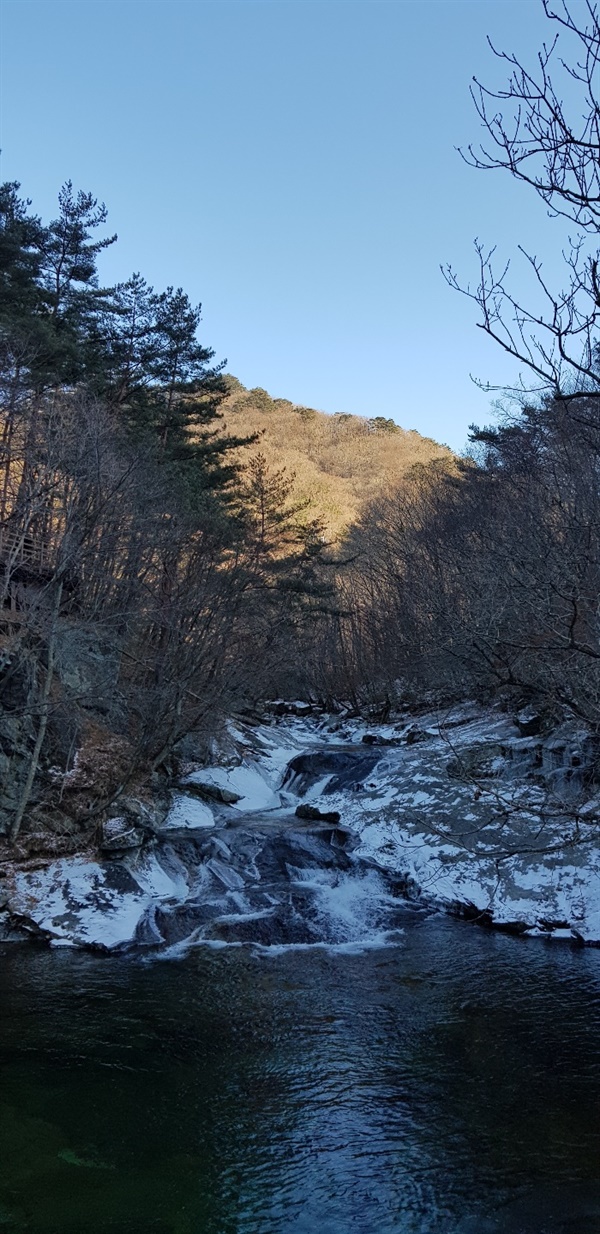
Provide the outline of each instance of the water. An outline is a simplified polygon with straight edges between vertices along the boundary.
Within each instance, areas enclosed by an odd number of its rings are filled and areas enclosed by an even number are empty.
[[[4,1234],[444,1234],[592,1234],[600,1233],[600,1057],[600,953],[488,934],[464,923],[408,912],[395,944],[367,949],[200,947],[180,959],[101,958],[69,951],[49,952],[16,946],[0,949],[0,1231]]]

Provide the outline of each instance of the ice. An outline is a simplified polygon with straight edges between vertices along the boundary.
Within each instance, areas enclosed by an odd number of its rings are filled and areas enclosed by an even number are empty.
[[[179,794],[174,797],[172,806],[163,824],[163,830],[206,828],[212,828],[215,822],[213,813],[209,806],[196,798],[183,794]]]
[[[518,923],[532,937],[600,943],[600,855],[594,822],[600,797],[579,811],[579,841],[567,844],[564,818],[542,820],[545,788],[514,774],[514,759],[493,754],[494,777],[449,777],[447,764],[472,747],[526,751],[509,715],[468,705],[458,710],[409,717],[405,726],[355,724],[332,735],[315,718],[286,717],[276,724],[230,731],[240,748],[239,766],[200,768],[189,775],[189,783],[209,783],[240,795],[234,806],[209,805],[182,791],[175,795],[165,823],[163,842],[109,861],[80,857],[62,858],[41,869],[15,871],[10,889],[10,910],[33,923],[54,946],[98,946],[109,950],[129,945],[141,929],[150,940],[156,906],[201,902],[226,908],[223,920],[260,920],[291,897],[307,921],[315,924],[315,943],[281,943],[281,947],[327,946],[339,950],[381,946],[397,937],[392,924],[400,906],[387,892],[390,880],[402,879],[424,906],[483,915],[498,926]],[[269,833],[295,826],[293,780],[279,792],[287,765],[300,753],[347,747],[367,732],[388,740],[411,728],[421,735],[413,744],[382,747],[380,759],[362,786],[325,795],[322,805],[341,814],[343,828],[359,842],[348,849],[348,868],[289,868],[290,884],[284,889],[266,878],[262,901],[255,895],[259,875],[252,838],[267,824]],[[310,800],[320,803],[332,777],[326,774],[310,789]],[[195,921],[185,946],[209,945]],[[178,841],[181,853],[193,853],[189,869],[173,855]],[[182,830],[214,832],[208,838],[175,836]],[[243,826],[244,860],[234,846]]]
[[[230,890],[234,890],[245,887],[245,881],[238,872],[218,859],[213,858],[206,862],[206,866],[225,887]]]
[[[229,808],[244,812],[277,809],[281,804],[280,795],[269,784],[264,773],[255,765],[241,765],[233,768],[209,767],[192,773],[187,777],[187,781],[211,785],[228,790],[238,795],[240,799]]]

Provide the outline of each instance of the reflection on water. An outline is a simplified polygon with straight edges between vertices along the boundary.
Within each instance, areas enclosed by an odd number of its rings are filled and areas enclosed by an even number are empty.
[[[600,1060],[598,1052],[600,954],[488,935],[463,924],[414,914],[399,944],[358,954],[312,949],[254,953],[246,948],[199,950],[176,962],[112,959],[15,947],[0,951],[0,1232],[19,1234],[431,1234],[596,1234],[600,1231]]]

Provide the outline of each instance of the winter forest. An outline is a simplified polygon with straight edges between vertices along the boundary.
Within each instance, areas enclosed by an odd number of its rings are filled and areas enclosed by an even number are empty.
[[[548,287],[535,254],[528,255],[532,279],[531,305],[517,302],[507,272],[495,269],[493,254],[478,249],[479,275],[467,288],[449,267],[445,278],[475,302],[480,325],[515,360],[516,389],[503,392],[492,426],[475,428],[463,458],[428,443],[415,460],[406,444],[396,466],[328,525],[324,501],[336,464],[324,459],[319,495],[300,491],[294,467],[264,453],[265,423],[276,440],[278,417],[308,429],[311,412],[260,391],[235,399],[236,385],[202,336],[200,311],[181,288],[155,291],[138,272],[113,288],[100,283],[101,254],[112,243],[106,209],[90,192],[62,186],[56,218],[42,222],[16,183],[3,184],[1,198],[1,509],[2,630],[0,694],[4,784],[0,827],[14,840],[35,814],[59,827],[69,799],[60,783],[79,748],[111,748],[104,783],[91,811],[74,802],[75,821],[85,828],[139,773],[161,773],[187,734],[214,735],[225,718],[278,696],[391,708],[402,700],[497,698],[575,717],[599,733],[600,453],[597,235],[600,143],[596,81],[600,42],[599,23],[549,13],[557,33],[565,26],[574,46],[573,61],[563,67],[548,43],[531,71],[508,59],[506,85],[499,96],[476,84],[472,93],[488,142],[462,153],[474,165],[514,177],[550,211],[562,240],[565,220],[572,231],[561,287]],[[392,421],[341,416],[329,429],[332,456],[346,446],[344,469],[351,490],[365,447],[379,440],[386,451],[401,431]],[[569,75],[576,94],[564,112],[555,72]],[[262,412],[262,428],[239,411],[254,405]]]
[[[19,172],[0,185],[0,1231],[29,1234],[600,1234],[598,1001],[600,949],[600,18],[593,0],[539,0],[537,50],[532,7],[503,0],[392,5],[379,0],[149,2],[2,0],[15,53],[32,55],[14,89],[30,89],[36,46],[70,110],[83,67],[89,82],[81,158],[114,145],[113,193],[145,190],[134,224],[150,221],[152,247],[135,249],[104,188],[72,169],[49,210]],[[481,21],[527,27],[519,55],[489,42],[488,73],[470,83],[474,140],[456,152],[471,180],[498,184],[499,214],[511,220],[514,257],[476,239],[469,266],[449,252],[435,276],[457,319],[393,277],[412,246],[424,283],[451,194],[427,202],[421,186],[443,158],[432,137],[463,44]],[[435,376],[450,392],[461,310],[502,374],[478,385],[488,411],[460,451],[421,433]],[[318,344],[327,361],[318,386],[277,387],[262,372],[261,339],[284,354],[295,321],[301,365]],[[239,272],[224,317],[249,368],[228,361],[196,301],[199,270],[218,300],[222,268]],[[393,116],[405,177],[387,181],[395,77],[412,69],[410,124],[423,124],[418,162],[401,106]],[[259,291],[239,253],[230,267],[205,222],[221,215],[233,247],[245,234],[274,280]],[[376,382],[386,334],[369,291],[392,306],[399,353],[389,357],[391,387]],[[324,395],[336,338],[353,413]],[[163,120],[169,127],[165,199],[152,196],[151,179]],[[531,201],[543,254],[525,242],[528,222],[509,203]],[[403,217],[386,230],[386,184],[394,184]],[[194,263],[192,236],[217,253],[217,265]],[[253,335],[240,309],[249,285],[257,301]],[[49,142],[42,83],[34,133]],[[174,187],[186,176],[202,189],[190,204]],[[137,252],[165,263],[130,273]],[[423,214],[426,254],[407,222]],[[315,320],[301,320],[306,286],[315,300]],[[219,148],[219,122],[228,123],[233,152]],[[58,40],[69,93],[53,66]],[[154,226],[167,201],[169,238]],[[152,167],[140,154],[150,132]]]

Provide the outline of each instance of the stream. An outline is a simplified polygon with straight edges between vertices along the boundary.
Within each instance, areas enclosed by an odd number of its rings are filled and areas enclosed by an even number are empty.
[[[398,861],[430,861],[427,836],[398,830],[427,793],[427,810],[448,809],[447,751],[433,735],[414,746],[370,752],[360,745],[302,751],[303,731],[295,747],[278,754],[277,735],[261,737],[263,753],[232,771],[214,770],[213,781],[244,793],[237,806],[207,804],[185,795],[176,799],[164,836],[137,852],[108,859],[69,858],[22,877],[13,902],[53,946],[0,943],[0,1234],[600,1234],[600,950],[557,941],[567,930],[536,939],[492,932],[438,912],[434,897],[413,896]],[[449,782],[455,818],[468,817],[472,793]],[[296,816],[296,802],[317,803],[321,818]],[[494,720],[494,750],[508,722]]]
[[[407,910],[402,933],[393,943],[355,953],[319,946],[256,951],[248,947],[199,947],[178,960],[144,958],[140,954],[107,958],[70,950],[50,951],[12,945],[0,949],[0,1230],[15,1234],[392,1234],[589,1234],[600,1231],[599,1151],[600,1147],[600,953],[486,933],[463,922]]]

